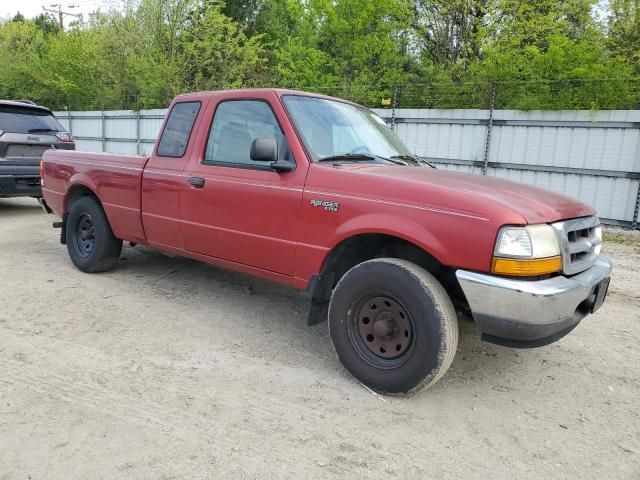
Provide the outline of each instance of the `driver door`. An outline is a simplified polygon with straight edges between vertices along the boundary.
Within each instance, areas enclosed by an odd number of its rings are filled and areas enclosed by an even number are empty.
[[[251,160],[249,153],[252,141],[258,138],[275,138],[279,146],[279,157],[295,161],[271,102],[279,101],[265,93],[263,97],[228,99],[216,102],[209,132],[201,157],[191,162],[187,169],[188,186],[181,193],[181,230],[185,250],[293,277],[303,189],[306,170],[299,163],[293,172],[278,173],[267,164]]]

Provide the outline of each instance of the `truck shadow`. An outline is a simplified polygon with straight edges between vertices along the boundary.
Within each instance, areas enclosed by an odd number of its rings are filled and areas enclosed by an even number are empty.
[[[0,198],[0,218],[8,218],[14,216],[29,214],[42,214],[42,210],[36,200],[32,198]]]
[[[242,338],[242,345],[235,346],[252,356],[257,349],[263,357],[297,362],[296,356],[313,357],[314,368],[322,369],[329,375],[335,375],[339,363],[330,341],[326,322],[310,327],[306,325],[309,301],[308,294],[289,287],[180,257],[170,257],[147,247],[124,248],[120,267],[111,274],[128,277],[133,289],[148,290],[149,294],[171,299],[174,303],[198,307],[213,312],[222,310],[232,317],[233,321],[212,315],[210,321],[232,324],[237,336]],[[482,341],[471,318],[460,314],[459,319],[460,334],[457,355],[443,383],[433,388],[494,386],[505,372],[512,369],[516,375],[519,369],[525,370],[524,363],[537,362],[534,356],[526,351],[503,348]],[[343,368],[341,373],[347,378],[351,378]],[[283,355],[283,348],[290,352]]]

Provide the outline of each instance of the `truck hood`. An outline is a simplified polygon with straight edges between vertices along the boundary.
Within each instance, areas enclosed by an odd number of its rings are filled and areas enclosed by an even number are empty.
[[[347,166],[355,175],[366,175],[372,182],[377,183],[372,177],[384,177],[388,181],[392,179],[405,185],[407,193],[419,191],[425,192],[417,198],[405,198],[404,201],[432,206],[431,201],[440,197],[452,198],[451,193],[457,199],[456,204],[462,211],[474,211],[481,215],[490,215],[491,206],[509,209],[520,215],[526,223],[550,223],[566,219],[594,215],[595,209],[568,196],[540,188],[494,177],[469,174],[438,169],[414,167],[404,167],[381,165],[360,165]],[[455,208],[456,205],[440,205],[438,207]]]

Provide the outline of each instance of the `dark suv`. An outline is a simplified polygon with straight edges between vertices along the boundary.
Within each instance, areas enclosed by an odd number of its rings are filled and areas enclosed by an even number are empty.
[[[41,197],[40,161],[44,151],[51,148],[60,149],[75,149],[75,144],[73,138],[55,118],[50,110],[45,107],[36,105],[29,101],[16,101],[0,100],[0,197],[28,196]]]

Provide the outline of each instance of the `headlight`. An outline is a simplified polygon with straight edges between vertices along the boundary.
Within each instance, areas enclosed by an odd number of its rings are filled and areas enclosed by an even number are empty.
[[[560,247],[558,239],[554,229],[549,225],[534,225],[525,227],[505,227],[500,230],[496,244],[495,255],[502,257],[531,258],[544,258],[560,255]]]
[[[497,238],[492,265],[492,272],[500,274],[518,276],[537,276],[556,272],[562,270],[562,260],[560,254],[560,245],[555,230],[549,225],[534,225],[523,227],[505,227],[500,230]]]

